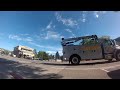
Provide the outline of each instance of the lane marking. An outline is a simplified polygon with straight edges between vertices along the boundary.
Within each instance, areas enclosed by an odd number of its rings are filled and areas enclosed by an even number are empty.
[[[106,72],[111,72],[105,69],[100,69]]]
[[[104,67],[106,66],[100,67],[102,66],[89,68],[84,67],[86,68],[82,67],[76,67],[78,68],[74,67],[72,68],[71,66],[70,68],[66,66],[67,67],[51,67],[49,68],[62,69],[66,69],[79,70],[85,70],[98,69],[106,69],[119,67],[120,65],[115,65],[113,66],[108,66]]]
[[[120,65],[114,65],[114,66],[102,67],[101,68],[109,69],[110,68],[114,68],[120,66]]]
[[[89,70],[96,69],[100,69],[98,68],[74,68],[62,67],[64,68],[60,67],[51,67],[49,68],[59,69],[63,69],[76,70]]]
[[[63,67],[51,67],[49,68],[60,69],[65,69],[65,67],[61,68]]]
[[[119,66],[120,66],[120,65],[113,65],[115,66],[102,67],[89,68],[83,68],[79,67],[77,68],[73,68],[69,67],[71,68],[67,67],[51,67],[49,68],[59,69],[63,69],[76,70],[89,70],[96,69],[100,69],[107,72],[111,72],[105,69],[110,69],[115,68]]]

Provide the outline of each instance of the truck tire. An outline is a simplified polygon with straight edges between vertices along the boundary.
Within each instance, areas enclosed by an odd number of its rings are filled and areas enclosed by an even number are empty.
[[[119,61],[120,61],[120,51],[117,51],[116,54],[116,60]]]
[[[79,65],[80,61],[80,57],[77,55],[73,55],[72,57],[71,55],[70,61],[72,65]]]

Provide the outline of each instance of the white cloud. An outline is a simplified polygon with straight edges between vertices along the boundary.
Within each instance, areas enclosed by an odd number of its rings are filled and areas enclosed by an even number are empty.
[[[73,37],[77,37],[76,36],[73,32],[72,35]]]
[[[84,22],[82,23],[86,22],[86,18],[88,11],[82,11],[80,14],[82,13],[82,16],[77,20],[82,22]]]
[[[60,38],[64,38],[64,36],[60,36]]]
[[[99,11],[94,11],[94,15],[97,19],[99,16]]]
[[[46,47],[41,45],[40,45],[33,42],[28,42],[31,44],[38,47],[42,48]]]
[[[61,38],[60,34],[56,33],[58,32],[51,31],[47,31],[47,35],[43,38],[46,39],[57,39]]]
[[[83,36],[89,36],[91,34],[86,34]]]
[[[62,17],[57,11],[55,14],[56,18],[60,23],[61,21],[64,25],[68,26],[73,27],[79,24],[78,23],[77,21],[72,19],[73,18],[67,18],[67,19]]]
[[[97,18],[99,18],[100,14],[104,14],[108,12],[104,11],[94,11],[94,16]]]
[[[56,51],[45,51],[48,53],[54,55],[56,54]]]
[[[73,30],[67,29],[64,30],[72,34],[72,37],[76,37],[74,33],[71,31]]]
[[[31,42],[32,41],[33,41],[31,37],[27,37],[27,38],[22,39],[25,41]]]
[[[86,19],[84,18],[83,17],[82,22],[86,22]]]
[[[9,35],[9,39],[14,39],[19,41],[23,39],[21,38],[17,35]]]
[[[101,15],[102,15],[108,12],[104,11],[82,11],[82,15],[78,20],[78,21],[85,22],[87,21],[87,18],[90,18],[86,16],[91,13],[95,18],[99,18],[101,13]],[[81,13],[80,12],[80,14],[81,14]]]
[[[100,11],[100,13],[104,14],[108,11]]]
[[[64,38],[64,36],[59,34],[60,33],[58,33],[54,31],[47,31],[46,33],[42,33],[34,36],[36,39],[37,40],[44,40],[42,39],[46,40],[53,39],[53,40],[57,40],[63,38]]]
[[[33,41],[31,37],[29,37],[23,38],[17,35],[9,35],[9,39],[13,39],[18,41],[22,40],[20,41],[25,41],[29,42]]]
[[[56,26],[54,25],[52,21],[46,26],[46,27],[41,29],[41,31],[54,30]]]
[[[83,11],[82,16],[82,22],[86,22],[86,11]]]
[[[71,33],[72,31],[70,29],[66,29],[64,30]]]
[[[51,24],[52,26],[52,20],[46,27],[46,29],[51,29],[52,28]]]

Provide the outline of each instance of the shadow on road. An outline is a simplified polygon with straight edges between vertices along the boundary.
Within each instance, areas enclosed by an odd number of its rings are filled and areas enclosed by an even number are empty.
[[[100,62],[94,61],[96,62],[91,62],[87,63],[89,62],[81,63],[78,65],[67,64],[59,63],[45,63],[47,62],[41,64],[49,65],[62,66],[74,66],[87,65],[91,65],[100,64],[104,64],[109,63],[116,62],[118,61],[111,61],[113,62],[106,61]]]
[[[120,69],[116,70],[115,70],[107,73],[110,78],[115,79],[120,79]]]
[[[39,67],[31,67],[27,65],[24,65],[20,63],[13,61],[1,58],[0,59],[0,72],[6,73],[6,77],[4,73],[4,76],[5,80],[7,76],[10,72],[16,73],[14,74],[18,74],[24,77],[25,75],[25,78],[32,79],[59,79],[63,77],[64,76],[62,76],[58,74],[52,73],[46,74],[42,74],[42,72],[46,71],[48,71],[44,69]],[[0,79],[3,79],[1,75],[0,74]]]

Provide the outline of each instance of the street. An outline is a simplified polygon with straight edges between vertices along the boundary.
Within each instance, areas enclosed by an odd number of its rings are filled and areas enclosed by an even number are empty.
[[[114,59],[110,64],[107,60],[103,60],[85,61],[81,61],[80,65],[76,65],[76,66],[68,64],[68,62],[63,62],[51,60],[49,61],[31,60],[26,59],[18,58],[7,56],[0,56],[0,79],[120,79],[120,62],[116,62]]]

